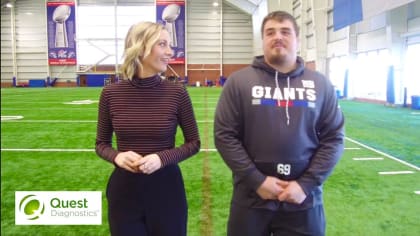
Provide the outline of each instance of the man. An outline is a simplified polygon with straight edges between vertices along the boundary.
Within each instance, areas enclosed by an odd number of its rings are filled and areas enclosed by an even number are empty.
[[[338,104],[335,91],[330,81],[320,74],[305,68],[303,60],[297,56],[299,30],[295,19],[287,12],[277,11],[271,13],[264,18],[261,29],[264,55],[255,57],[252,65],[233,73],[225,84],[217,106],[214,128],[215,144],[222,157],[233,173],[234,185],[228,227],[228,236],[311,235],[325,235],[325,220],[322,199],[322,186],[343,153],[344,139],[344,118]]]

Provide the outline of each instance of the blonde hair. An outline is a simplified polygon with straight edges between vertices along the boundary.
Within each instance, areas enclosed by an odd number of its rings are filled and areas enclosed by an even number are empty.
[[[152,49],[155,44],[159,39],[161,31],[165,29],[163,25],[151,22],[141,22],[131,26],[129,30],[125,39],[125,44],[123,57],[124,61],[121,67],[121,71],[123,76],[123,79],[127,79],[131,80],[137,73],[143,69],[142,61],[150,54]]]

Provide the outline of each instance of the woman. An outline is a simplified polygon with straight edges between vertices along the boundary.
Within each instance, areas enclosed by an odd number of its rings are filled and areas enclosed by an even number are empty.
[[[109,180],[106,193],[108,202],[108,213],[111,235],[151,235],[155,236],[166,235],[186,235],[187,215],[187,205],[185,191],[182,176],[177,163],[197,153],[200,147],[199,135],[190,98],[183,85],[162,80],[159,74],[167,69],[168,62],[173,55],[170,45],[169,33],[162,25],[149,22],[141,22],[131,27],[125,39],[124,61],[121,68],[124,80],[117,84],[113,84],[105,87],[102,92],[99,104],[96,144],[96,153],[102,158],[114,164],[115,168]],[[175,148],[175,139],[178,123],[182,129],[185,142],[180,146]],[[116,149],[112,145],[113,132],[116,137]]]

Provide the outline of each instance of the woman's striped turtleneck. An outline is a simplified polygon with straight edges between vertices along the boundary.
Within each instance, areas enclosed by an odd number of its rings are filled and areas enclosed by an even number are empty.
[[[134,78],[131,80],[124,80],[117,84],[114,84],[104,87],[100,99],[99,104],[96,145],[96,151],[98,155],[108,161],[113,162],[116,156],[119,152],[130,151],[134,151],[142,155],[154,153],[158,154],[162,161],[162,166],[177,163],[193,155],[199,151],[200,145],[199,135],[190,98],[185,88],[182,84],[175,83],[161,79],[159,75],[146,78]],[[177,147],[175,147],[175,138],[178,124],[183,132],[185,142]],[[114,133],[116,137],[116,148],[112,146],[112,137]]]

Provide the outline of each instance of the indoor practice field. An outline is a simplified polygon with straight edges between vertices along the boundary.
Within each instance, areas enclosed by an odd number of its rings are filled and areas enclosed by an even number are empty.
[[[35,235],[46,236],[66,235],[102,236],[109,235],[107,220],[107,204],[105,196],[105,188],[113,165],[99,158],[94,151],[98,100],[102,88],[1,88],[1,235]],[[344,154],[333,173],[324,185],[324,195],[328,236],[377,236],[412,236],[419,235],[420,229],[420,131],[420,111],[409,108],[395,107],[344,100],[339,101],[346,118],[346,140]],[[220,87],[188,87],[192,100],[202,142],[201,151],[196,155],[180,164],[185,182],[189,207],[188,228],[188,236],[226,236],[226,226],[232,188],[231,183],[231,173],[216,150],[213,141],[213,117],[217,101],[221,91]],[[83,226],[15,225],[15,191],[102,191],[102,225]],[[183,142],[182,133],[177,133],[177,146]]]

